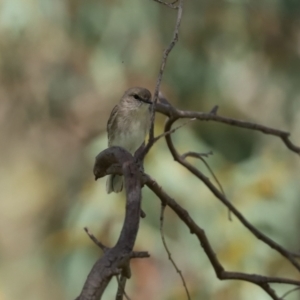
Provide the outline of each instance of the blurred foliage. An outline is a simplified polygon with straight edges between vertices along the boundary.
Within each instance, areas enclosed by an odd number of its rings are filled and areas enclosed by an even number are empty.
[[[0,300],[74,299],[79,293],[90,268],[101,253],[82,230],[85,225],[107,246],[114,246],[124,218],[124,195],[105,195],[105,179],[94,182],[92,171],[94,157],[107,146],[106,123],[112,108],[127,87],[144,86],[153,91],[163,50],[171,39],[177,12],[152,1],[58,0],[1,0],[0,5],[0,196],[0,233],[1,237]],[[248,120],[290,131],[295,142],[300,143],[300,2],[295,0],[227,0],[186,1],[179,41],[169,58],[163,80],[162,91],[175,106],[184,109],[208,111],[216,104],[220,106],[219,113],[230,117]],[[230,199],[252,223],[275,240],[291,250],[299,249],[300,204],[299,159],[285,148],[279,139],[219,124],[194,122],[173,134],[179,151],[215,151],[208,160]],[[206,232],[219,258],[228,270],[300,278],[284,259],[255,238],[233,218],[233,222],[228,222],[226,210],[200,182],[172,160],[165,143],[161,139],[148,155],[144,168],[183,206]],[[148,218],[142,220],[136,246],[136,250],[149,250],[152,258],[132,261],[133,276],[128,285],[128,293],[132,299],[186,299],[181,281],[168,260],[159,235],[159,200],[145,187],[143,203]],[[185,276],[193,299],[269,299],[260,289],[248,283],[219,281],[197,241],[171,211],[167,209],[165,219],[166,238],[175,260]],[[116,281],[112,280],[104,299],[112,299],[116,289]],[[164,117],[157,116],[156,133],[163,131]],[[201,162],[190,160],[209,176]],[[276,290],[283,294],[289,287],[278,286]],[[298,299],[295,292],[287,299]]]

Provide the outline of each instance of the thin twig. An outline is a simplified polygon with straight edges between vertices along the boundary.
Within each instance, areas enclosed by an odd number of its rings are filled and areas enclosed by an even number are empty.
[[[109,250],[110,248],[105,246],[105,245],[100,242],[89,230],[86,226],[84,229],[92,241],[104,251],[102,252],[105,252]],[[150,257],[150,254],[146,251],[132,251],[130,254],[130,258],[146,258]]]
[[[181,270],[178,268],[174,260],[173,259],[166,243],[163,231],[164,212],[166,205],[162,204],[161,206],[160,223],[160,231],[163,244],[166,251],[169,259],[173,265],[175,269],[180,276],[184,287],[187,295],[187,299],[191,300],[190,296],[185,280]]]
[[[149,133],[149,139],[147,144],[141,156],[142,156],[143,159],[153,145],[154,135],[155,110],[155,108],[158,98],[160,88],[163,75],[168,57],[177,42],[178,42],[179,30],[182,17],[183,5],[183,0],[178,0],[179,3],[177,7],[177,17],[172,39],[169,45],[164,51],[162,58],[161,64],[157,80],[155,90],[153,97],[153,103],[151,107],[151,123]]]
[[[138,251],[133,251],[130,256],[132,258],[149,258],[150,256],[150,254],[149,253],[145,251],[141,251],[137,252]]]
[[[212,170],[209,165],[205,160],[203,157],[203,155],[198,155],[197,158],[201,160],[205,165],[212,176],[216,182],[218,186],[224,197],[226,197],[224,190],[220,182],[217,177]],[[228,210],[228,218],[231,222],[232,220],[231,213],[229,209]],[[183,158],[187,156],[186,153],[184,157],[184,155],[181,155],[182,160],[183,159],[185,159]],[[195,157],[194,155],[193,157]]]
[[[183,127],[193,121],[197,119],[194,118],[192,119],[190,119],[186,122],[185,122],[182,124],[174,128],[167,132],[164,132],[158,136],[154,138],[153,143],[153,144],[159,140],[160,138],[165,137],[165,136],[173,133],[179,129]]]
[[[188,156],[193,157],[197,157],[199,159],[204,163],[208,170],[215,180],[217,184],[218,185],[220,190],[225,197],[225,193],[222,186],[214,173],[209,165],[205,160],[203,157],[205,155],[198,153],[194,153],[199,155],[196,156],[188,155],[187,154],[186,152],[184,155],[181,155],[182,160],[183,159]]]
[[[85,232],[87,233],[90,238],[95,244],[101,248],[103,252],[105,252],[110,249],[103,244],[91,233],[90,232],[88,228],[86,227],[84,227]]]
[[[116,279],[118,283],[118,288],[116,296],[116,300],[123,300],[123,294],[127,300],[131,300],[127,294],[125,290],[126,280],[127,282],[126,277],[121,275],[121,279],[119,279],[119,276],[116,276]]]
[[[296,287],[292,289],[283,294],[280,299],[284,299],[286,296],[295,291],[300,290],[300,287]]]
[[[218,105],[215,105],[210,112],[210,114],[216,115],[219,107]]]
[[[206,158],[210,156],[211,155],[213,155],[213,153],[214,152],[210,151],[206,153],[199,153],[190,151],[188,152],[187,152],[181,155],[181,156],[184,160],[187,157],[191,157],[195,158],[206,157]]]
[[[169,7],[170,8],[175,9],[179,9],[177,8],[179,7],[174,4],[178,2],[179,1],[175,1],[171,3],[168,3],[161,0],[154,0],[154,1]]]

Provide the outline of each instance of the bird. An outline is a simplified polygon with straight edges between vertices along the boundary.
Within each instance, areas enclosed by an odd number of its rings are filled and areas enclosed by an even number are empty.
[[[108,145],[109,147],[114,146],[118,146],[124,148],[133,155],[143,144],[150,127],[151,112],[150,107],[152,103],[150,90],[142,87],[132,87],[125,91],[120,101],[113,109],[107,123]],[[106,190],[108,194],[112,192],[118,193],[122,191],[123,187],[123,180],[122,176],[113,174],[108,176],[106,183]]]

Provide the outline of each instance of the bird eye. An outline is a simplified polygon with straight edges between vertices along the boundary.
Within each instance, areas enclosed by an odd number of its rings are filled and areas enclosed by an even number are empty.
[[[140,100],[140,98],[136,93],[134,96],[135,99]]]

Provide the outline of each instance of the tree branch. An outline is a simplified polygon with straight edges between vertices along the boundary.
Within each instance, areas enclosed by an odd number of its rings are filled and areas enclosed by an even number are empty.
[[[178,6],[174,4],[178,2],[178,0],[177,0],[171,3],[165,2],[161,0],[154,0],[154,1],[169,7],[170,8],[174,9],[178,9]]]
[[[178,41],[179,34],[179,30],[181,22],[183,9],[183,0],[178,0],[178,6],[176,6],[177,12],[177,17],[172,40],[169,45],[164,51],[160,68],[153,97],[152,102],[153,100],[153,103],[151,107],[151,121],[149,133],[149,140],[140,156],[141,161],[149,151],[152,146],[154,143],[154,133],[155,111],[155,106],[157,103],[160,87],[164,71],[168,57],[175,45]],[[164,3],[162,4],[168,5],[164,2],[158,0],[157,2]],[[174,8],[176,7],[171,7]]]
[[[189,229],[191,234],[195,234],[197,237],[203,249],[211,263],[214,269],[217,276],[220,280],[238,280],[247,281],[257,285],[263,289],[272,299],[276,300],[280,300],[280,299],[269,285],[271,283],[291,284],[292,285],[300,286],[300,281],[284,278],[263,276],[255,274],[249,274],[238,272],[229,272],[225,270],[219,261],[203,229],[199,227],[191,217],[187,211],[183,208],[172,198],[158,185],[156,181],[146,174],[145,173],[143,178],[145,183],[156,195],[161,201],[163,205],[168,205],[186,225]]]
[[[177,151],[173,143],[171,135],[166,135],[166,141],[170,151],[175,161],[179,162],[182,165],[202,181],[217,198],[237,217],[244,226],[258,238],[275,250],[290,261],[294,265],[296,269],[300,271],[300,265],[295,258],[300,254],[290,252],[265,235],[250,223],[246,219],[235,207],[211,182],[204,174],[185,160],[181,156]],[[176,120],[176,118],[170,118],[165,125],[165,133],[171,130],[172,125]]]
[[[221,123],[240,128],[242,128],[262,132],[262,133],[275,136],[279,138],[283,141],[287,148],[296,153],[300,156],[300,147],[295,145],[290,139],[290,133],[285,131],[280,130],[269,127],[255,123],[239,120],[218,115],[212,112],[208,113],[193,111],[186,111],[177,109],[170,105],[165,105],[158,102],[155,107],[156,112],[162,113],[175,121],[178,119],[182,119],[186,118],[190,119],[193,118],[197,119],[201,121],[212,121]]]
[[[103,256],[94,265],[85,283],[81,293],[77,300],[96,300],[100,299],[107,285],[113,276],[120,274],[123,270],[129,266],[129,262],[138,231],[140,218],[141,191],[140,176],[139,168],[137,166],[131,154],[128,153],[125,149],[118,147],[111,147],[101,152],[96,158],[94,169],[95,178],[97,179],[107,175],[107,169],[113,164],[120,164],[122,167],[122,172],[124,176],[126,195],[126,213],[125,218],[120,236],[115,246],[105,251]]]
[[[162,203],[161,205],[160,224],[160,231],[163,244],[166,251],[169,259],[174,267],[176,271],[179,275],[183,284],[187,297],[188,300],[190,300],[191,299],[187,285],[181,270],[180,270],[172,257],[170,250],[169,250],[165,239],[163,230],[164,214],[165,209],[166,205]]]

